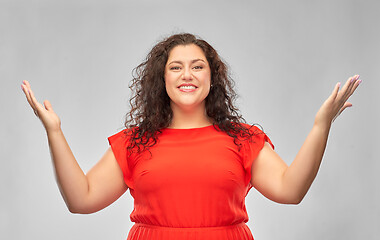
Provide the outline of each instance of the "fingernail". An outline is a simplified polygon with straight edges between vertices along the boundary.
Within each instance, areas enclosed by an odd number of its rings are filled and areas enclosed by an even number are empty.
[[[360,85],[362,81],[361,78],[358,82],[358,85]]]
[[[338,87],[340,87],[341,83],[342,82],[338,82]]]

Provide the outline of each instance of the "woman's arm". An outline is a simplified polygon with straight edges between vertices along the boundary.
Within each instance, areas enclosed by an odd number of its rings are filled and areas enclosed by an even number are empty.
[[[337,84],[329,98],[323,104],[316,115],[313,127],[291,165],[289,166],[278,156],[267,142],[252,165],[252,177],[251,182],[253,186],[265,196],[270,199],[279,203],[294,204],[300,203],[306,194],[317,174],[325,149],[331,124],[340,113],[346,108],[353,105],[347,101],[361,82],[358,75],[348,79],[343,88],[339,92],[340,83]]]
[[[65,138],[60,126],[61,124],[59,117],[54,112],[49,101],[44,101],[44,106],[37,101],[31,89],[30,85],[27,81],[23,81],[22,88],[30,105],[37,117],[39,117],[44,126],[47,133],[48,141],[52,160],[58,185],[63,198],[70,212],[75,213],[91,213],[102,209],[110,204],[118,198],[128,189],[124,182],[122,172],[110,147],[99,162],[85,175],[76,160]]]

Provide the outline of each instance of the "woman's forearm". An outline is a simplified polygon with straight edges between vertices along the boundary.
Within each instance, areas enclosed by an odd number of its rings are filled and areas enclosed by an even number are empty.
[[[50,151],[55,171],[55,174],[58,186],[66,204],[70,212],[77,212],[85,200],[88,193],[88,183],[86,175],[83,172],[76,160],[61,130],[55,131],[48,131],[47,134]]]
[[[292,196],[294,196],[295,202],[298,203],[303,199],[311,185],[316,176],[320,166],[327,142],[330,126],[329,124],[322,125],[320,124],[314,124],[314,125],[298,153],[295,158],[291,164],[284,173],[283,177],[284,191],[285,191]]]
[[[288,193],[296,199],[296,202],[300,202],[306,194],[316,176],[320,166],[327,142],[328,136],[332,122],[348,107],[352,107],[351,103],[347,101],[359,85],[361,81],[358,74],[349,78],[340,91],[340,83],[337,83],[332,93],[331,94],[322,105],[316,115],[313,127],[293,162],[285,171],[283,175],[283,190]]]
[[[61,122],[58,116],[54,111],[49,101],[45,100],[43,105],[37,101],[28,81],[24,80],[21,87],[29,103],[35,114],[41,121],[47,133],[48,141],[58,186],[67,206],[71,212],[78,212],[86,203],[89,190],[87,177],[83,172],[76,161],[64,136],[61,129]]]

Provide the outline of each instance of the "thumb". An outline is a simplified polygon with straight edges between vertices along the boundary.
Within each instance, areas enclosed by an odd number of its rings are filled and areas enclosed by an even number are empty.
[[[49,111],[53,111],[54,113],[51,103],[47,100],[46,100],[43,102],[46,110]]]
[[[352,104],[350,102],[346,102],[344,105],[339,111],[333,119],[332,123],[333,122],[335,121],[335,120],[346,108],[351,107],[352,107]]]
[[[348,102],[345,102],[345,103],[341,109],[339,113],[339,114],[343,112],[346,108],[351,107],[352,107],[352,103]]]

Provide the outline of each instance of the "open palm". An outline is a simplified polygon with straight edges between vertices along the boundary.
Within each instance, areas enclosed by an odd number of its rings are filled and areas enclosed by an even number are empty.
[[[52,106],[49,101],[45,100],[43,105],[37,101],[32,90],[28,81],[24,80],[21,86],[22,89],[25,94],[26,97],[28,102],[33,110],[35,114],[41,121],[45,128],[47,132],[52,131],[59,130],[60,128],[61,123],[59,118],[55,112],[53,110]]]
[[[340,83],[336,84],[335,88],[331,94],[322,105],[317,114],[315,120],[315,124],[326,124],[330,125],[347,107],[351,107],[353,105],[347,101],[354,92],[361,82],[359,74],[354,76],[350,77],[339,92]]]

